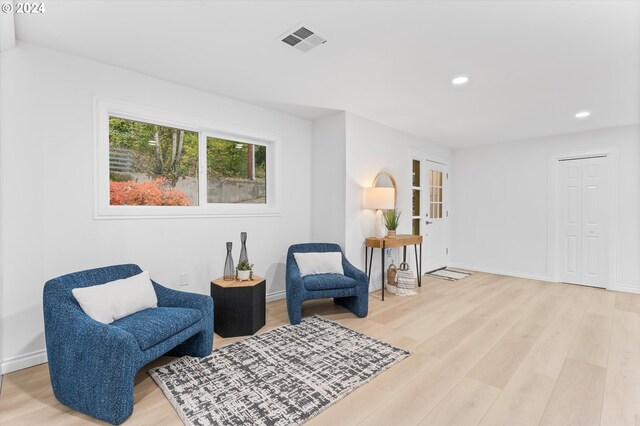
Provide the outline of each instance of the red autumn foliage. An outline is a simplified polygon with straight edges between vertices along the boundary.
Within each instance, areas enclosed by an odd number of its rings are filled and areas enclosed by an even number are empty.
[[[173,188],[165,178],[157,178],[150,181],[142,182],[129,181],[121,182],[110,182],[110,205],[135,205],[158,206],[187,206],[191,205],[190,201],[185,193],[177,189]]]

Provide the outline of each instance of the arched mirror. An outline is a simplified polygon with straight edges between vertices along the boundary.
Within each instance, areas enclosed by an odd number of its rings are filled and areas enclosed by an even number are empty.
[[[384,172],[379,172],[375,178],[372,187],[377,187],[394,188],[394,207],[397,207],[397,201],[398,193],[396,182],[394,178],[390,173]]]

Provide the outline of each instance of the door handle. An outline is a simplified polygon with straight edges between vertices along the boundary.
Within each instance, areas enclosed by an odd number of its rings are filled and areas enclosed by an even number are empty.
[[[431,224],[434,222],[430,221],[425,221],[425,224],[429,225],[427,224]]]

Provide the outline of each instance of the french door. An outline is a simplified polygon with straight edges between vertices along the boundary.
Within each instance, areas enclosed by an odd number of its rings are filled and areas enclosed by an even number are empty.
[[[412,221],[413,235],[423,235],[423,249],[422,253],[423,271],[427,272],[443,268],[448,266],[450,257],[449,251],[450,243],[449,198],[449,170],[448,165],[424,159],[413,159],[413,212]]]
[[[608,244],[607,210],[608,202],[607,168],[608,164],[606,155],[590,158],[559,160],[557,212],[558,233],[557,248],[559,266],[558,277],[561,282],[607,288],[609,269],[607,248]]]

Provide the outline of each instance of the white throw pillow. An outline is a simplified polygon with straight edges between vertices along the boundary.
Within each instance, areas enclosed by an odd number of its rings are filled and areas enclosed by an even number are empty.
[[[344,275],[344,271],[342,265],[342,254],[339,252],[310,252],[308,253],[294,253],[294,255],[301,277],[309,275],[334,273]]]
[[[109,324],[116,320],[148,308],[157,307],[157,297],[147,270],[139,274],[131,277],[110,282],[104,284],[81,288],[76,288],[72,290],[73,295],[79,303],[84,312],[93,319],[105,324]]]

